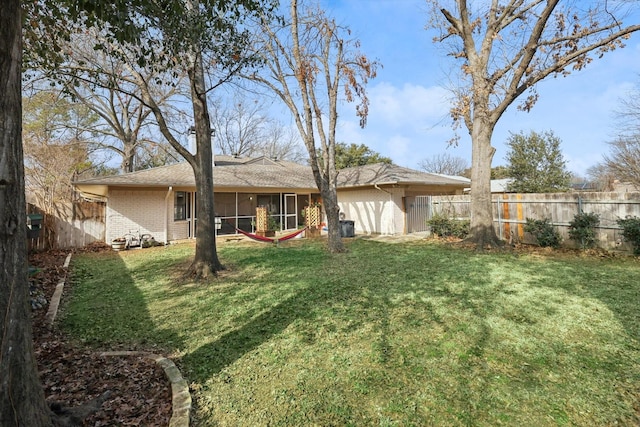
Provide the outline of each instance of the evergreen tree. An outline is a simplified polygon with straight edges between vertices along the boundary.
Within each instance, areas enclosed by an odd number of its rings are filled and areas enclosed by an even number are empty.
[[[345,143],[337,143],[335,148],[336,166],[337,169],[379,163],[391,164],[392,160],[388,157],[382,156],[381,154],[374,151],[364,144],[357,145],[352,143],[348,145]]]
[[[509,186],[509,191],[524,193],[543,193],[567,191],[570,186],[571,173],[566,169],[566,164],[560,149],[560,140],[550,131],[541,134],[531,131],[528,136],[523,133],[516,134],[512,133],[507,142],[509,149],[506,158],[508,165],[508,176],[514,179]]]

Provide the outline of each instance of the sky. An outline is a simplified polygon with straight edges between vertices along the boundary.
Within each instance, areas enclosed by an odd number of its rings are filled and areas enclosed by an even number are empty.
[[[328,14],[352,30],[352,35],[361,41],[361,49],[369,58],[378,60],[382,65],[376,78],[370,81],[367,92],[371,102],[367,128],[360,129],[353,105],[348,103],[341,108],[336,141],[366,145],[375,151],[392,159],[398,165],[417,169],[420,161],[444,153],[471,161],[471,144],[466,129],[459,129],[460,143],[455,147],[446,144],[454,135],[448,114],[450,93],[447,88],[447,78],[455,64],[432,42],[433,34],[424,29],[428,18],[424,0],[319,0]],[[539,100],[530,113],[518,111],[514,103],[497,124],[492,142],[496,150],[492,166],[504,165],[506,152],[505,143],[511,133],[552,131],[561,141],[561,148],[569,170],[581,176],[586,176],[586,169],[602,160],[602,155],[608,152],[607,142],[615,135],[615,110],[620,107],[620,101],[632,91],[640,89],[640,34],[634,34],[623,49],[618,49],[605,55],[602,59],[596,59],[582,71],[574,72],[567,77],[550,77],[537,85]]]

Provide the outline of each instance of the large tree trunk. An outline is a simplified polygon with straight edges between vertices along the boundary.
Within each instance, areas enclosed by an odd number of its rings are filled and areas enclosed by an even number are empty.
[[[204,73],[201,56],[195,56],[192,68],[189,72],[190,83],[194,117],[195,133],[197,150],[191,164],[193,168],[196,182],[197,204],[196,250],[194,260],[189,269],[188,274],[198,279],[207,277],[223,269],[217,255],[215,232],[213,169],[213,157],[211,139],[211,127],[206,98],[206,91]]]
[[[0,426],[47,426],[53,424],[38,377],[33,348],[27,273],[27,254],[26,209],[21,131],[21,57],[22,47],[20,0],[0,0],[0,7],[0,182],[0,365]]]
[[[310,157],[310,163],[317,187],[322,197],[322,204],[327,220],[327,224],[328,234],[327,238],[328,242],[328,250],[333,253],[338,253],[346,251],[340,234],[339,213],[339,208],[337,198],[337,174],[334,167],[324,165],[329,164],[334,164],[328,154],[323,160],[318,158],[314,140],[310,138],[304,141]],[[330,169],[333,169],[333,174],[331,175]]]
[[[323,204],[327,220],[328,236],[327,234],[329,252],[336,253],[345,252],[345,247],[340,233],[339,212],[339,207],[337,201],[337,192],[329,186],[324,187],[321,192],[323,200]]]
[[[471,183],[471,200],[470,209],[471,213],[470,236],[465,240],[476,244],[477,249],[481,250],[486,246],[498,246],[502,244],[495,232],[493,224],[493,217],[491,199],[491,165],[495,150],[491,145],[491,138],[494,127],[484,121],[475,118],[472,135],[472,160]]]

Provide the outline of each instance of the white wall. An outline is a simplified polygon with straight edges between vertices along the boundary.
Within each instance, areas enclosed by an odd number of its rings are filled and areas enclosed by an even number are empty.
[[[165,241],[165,222],[167,217],[165,213],[165,198],[168,191],[151,191],[147,190],[141,191],[109,190],[106,217],[106,243],[129,232],[145,234],[151,234],[158,241]],[[169,212],[172,212],[173,201],[173,195],[169,200]],[[173,213],[169,217],[170,225],[173,221]]]
[[[403,189],[385,189],[385,191],[374,189],[357,191],[342,191],[338,193],[338,203],[345,220],[354,220],[356,234],[370,234],[374,233],[385,234],[402,234],[404,231],[404,215],[402,209],[402,203]]]

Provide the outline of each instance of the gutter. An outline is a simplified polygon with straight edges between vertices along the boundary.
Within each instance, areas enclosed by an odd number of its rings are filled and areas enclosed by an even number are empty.
[[[165,245],[169,244],[168,234],[169,224],[169,198],[173,190],[172,186],[169,186],[168,189],[167,193],[165,197],[165,219],[164,223],[165,227],[164,233],[165,241]]]

